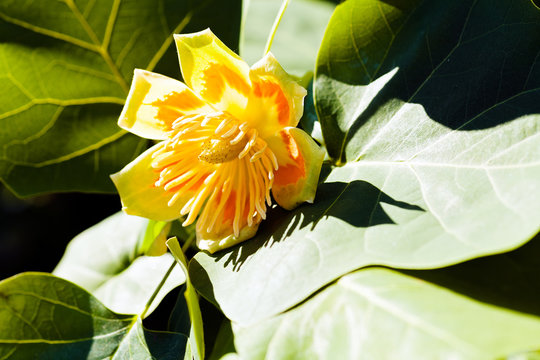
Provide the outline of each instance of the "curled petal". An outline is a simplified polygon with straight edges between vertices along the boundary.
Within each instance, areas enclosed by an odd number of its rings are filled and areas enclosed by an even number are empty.
[[[249,76],[249,67],[245,62],[218,39],[208,28],[207,29],[201,32],[190,34],[174,35],[177,48],[183,77],[187,85],[218,110],[225,111],[236,116],[241,115],[246,106],[251,87]]]
[[[128,131],[142,137],[157,140],[163,140],[168,137],[167,132],[171,130],[171,125],[175,120],[183,115],[203,112],[211,112],[212,108],[210,107],[184,84],[178,81],[162,75],[142,70],[136,68],[130,91],[118,122],[119,126]]]
[[[180,199],[171,206],[168,205],[174,193],[166,191],[162,187],[158,187],[154,184],[159,178],[159,173],[153,170],[152,165],[154,153],[162,149],[164,143],[160,143],[153,146],[138,157],[117,173],[110,175],[119,193],[122,203],[124,212],[130,215],[134,215],[162,221],[168,221],[178,219],[181,209],[189,198]]]
[[[227,248],[235,245],[241,242],[251,238],[256,234],[259,225],[258,223],[251,226],[246,226],[240,230],[240,232],[238,236],[231,234],[224,236],[213,233],[206,232],[205,230],[197,231],[197,246],[202,250],[206,250],[213,253],[219,250]]]
[[[250,76],[252,87],[252,91],[244,117],[249,121],[250,125],[258,129],[263,137],[271,135],[286,127],[296,127],[303,113],[303,100],[307,93],[303,87],[297,84],[291,76],[287,74],[271,53],[268,53],[265,57],[251,67]]]
[[[277,203],[282,207],[288,210],[292,209],[304,202],[313,202],[318,182],[319,175],[324,157],[324,152],[307,133],[297,128],[286,128],[281,131],[275,136],[266,139],[270,147],[276,156],[279,166],[276,172],[272,189],[272,193]]]

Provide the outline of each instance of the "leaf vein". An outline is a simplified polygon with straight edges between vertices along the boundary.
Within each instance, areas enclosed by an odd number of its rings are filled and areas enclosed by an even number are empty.
[[[103,146],[116,140],[127,134],[126,130],[121,130],[107,137],[106,137],[99,141],[86,147],[80,149],[72,152],[68,154],[51,159],[36,163],[21,161],[17,161],[10,159],[4,158],[4,160],[8,161],[12,164],[20,166],[26,166],[36,168],[42,167],[55,164],[69,160],[87,153],[94,150],[98,149]]]
[[[110,14],[108,19],[106,28],[103,41],[101,47],[104,49],[108,50],[110,42],[112,37],[112,33],[115,25],[121,0],[114,0]]]
[[[65,307],[75,311],[93,318],[102,320],[115,322],[118,321],[124,322],[127,320],[123,320],[116,318],[108,318],[101,316],[96,315],[86,311],[82,309],[61,301],[46,297],[34,292],[28,291],[19,290],[17,291],[11,291],[9,295],[16,295],[27,296],[35,298],[41,301],[47,302],[53,304]]]
[[[368,302],[386,312],[395,316],[403,321],[407,324],[427,334],[459,348],[464,347],[474,354],[479,355],[480,353],[480,349],[464,340],[455,336],[444,329],[432,325],[428,323],[423,319],[406,312],[389,301],[380,296],[374,291],[363,287],[354,283],[347,278],[343,278],[338,281],[338,285],[357,294]]]
[[[91,51],[99,53],[98,47],[94,44],[79,39],[66,34],[61,33],[56,31],[40,27],[18,19],[10,17],[5,14],[0,12],[0,18],[7,22],[18,26],[42,35],[45,35],[55,39],[64,41]]]
[[[148,71],[152,71],[164,55],[171,44],[173,39],[173,34],[182,32],[185,27],[189,24],[193,15],[193,11],[187,13],[180,23],[174,28],[170,35],[166,37],[164,41],[158,50],[152,58],[148,64],[146,68]]]

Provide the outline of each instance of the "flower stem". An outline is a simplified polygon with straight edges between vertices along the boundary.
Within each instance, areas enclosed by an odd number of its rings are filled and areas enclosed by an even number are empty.
[[[154,291],[152,295],[146,305],[144,310],[143,311],[140,316],[142,320],[143,319],[144,319],[146,314],[148,311],[151,305],[155,299],[157,295],[165,283],[174,268],[176,264],[176,260],[173,260],[173,262],[165,275]]]
[[[265,55],[269,52],[273,42],[276,33],[285,11],[290,1],[291,0],[283,0],[281,7],[278,14],[277,15],[272,27],[270,34],[265,47],[264,54]]]

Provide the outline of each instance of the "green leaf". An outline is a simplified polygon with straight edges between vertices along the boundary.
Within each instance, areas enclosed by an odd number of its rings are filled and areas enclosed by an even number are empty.
[[[329,20],[335,5],[328,2],[308,0],[291,1],[283,17],[275,37],[271,50],[286,71],[298,76],[302,76],[309,71],[314,71],[316,55],[323,36],[324,29]],[[249,64],[253,64],[263,57],[266,42],[282,1],[270,0],[248,0],[247,5],[247,10],[244,16],[244,22],[241,41],[241,55]]]
[[[117,313],[136,314],[142,314],[151,298],[154,291],[164,277],[168,276],[165,283],[153,300],[151,305],[144,315],[149,315],[167,294],[186,280],[182,270],[176,267],[169,273],[171,267],[174,263],[173,257],[168,253],[161,256],[144,256],[137,251],[140,240],[146,233],[151,221],[119,212],[106,219],[75,237],[68,246],[65,254],[57,266],[53,273],[58,276],[73,282],[90,292],[109,308]]]
[[[191,322],[189,314],[189,311],[186,299],[184,295],[185,291],[186,284],[183,284],[181,288],[179,289],[179,293],[174,307],[169,317],[168,325],[167,329],[170,331],[183,333],[185,334],[189,334],[191,327]]]
[[[256,238],[228,251],[212,255],[199,253],[190,266],[192,281],[204,296],[217,303],[229,318],[239,323],[250,324],[283,311],[301,301],[324,285],[353,270],[370,265],[385,265],[402,268],[434,268],[453,264],[477,257],[508,251],[521,246],[535,235],[540,227],[540,104],[537,100],[540,90],[540,15],[527,0],[487,1],[432,1],[402,2],[366,0],[349,0],[338,7],[331,20],[319,55],[315,97],[328,150],[342,166],[325,168],[314,205],[305,205],[290,213],[277,209],[270,211]],[[403,91],[409,91],[411,96],[402,99]]]
[[[178,360],[185,351],[187,340],[186,335],[179,333],[146,330],[143,325],[139,317],[122,340],[113,356],[110,358],[111,360],[132,359],[148,359],[171,360]]]
[[[189,347],[193,357],[196,360],[203,360],[205,357],[205,350],[203,326],[201,310],[199,304],[198,294],[192,284],[188,274],[188,265],[182,249],[177,239],[173,237],[166,242],[167,246],[182,269],[186,278],[186,289],[184,293],[191,323],[191,327],[189,339]]]
[[[540,350],[538,351],[521,353],[517,354],[513,354],[510,356],[504,358],[504,360],[539,360],[540,358]]]
[[[225,3],[215,0],[200,2],[162,0],[158,2],[151,0],[129,2],[118,0],[113,1],[67,0],[48,2],[23,2],[7,0],[0,3],[0,128],[0,180],[18,195],[24,196],[53,191],[115,191],[108,176],[126,164],[145,148],[146,141],[127,134],[115,124],[124,102],[135,67],[158,71],[179,78],[179,67],[172,40],[172,33],[197,31],[209,27],[233,48],[237,48],[241,9],[240,0]]]
[[[138,252],[147,255],[152,256],[156,256],[164,254],[167,250],[165,243],[168,234],[171,228],[172,223],[164,221],[149,220],[144,236],[140,239]]]
[[[143,328],[140,320],[136,317],[116,314],[108,309],[89,293],[67,281],[48,274],[34,273],[24,273],[0,282],[0,357],[4,359],[28,359],[33,358],[62,360],[81,359],[130,359],[134,356],[140,358],[177,359],[184,350],[186,339],[184,335],[176,333],[162,333],[150,331]]]
[[[540,275],[540,233],[535,238],[523,246],[516,250],[502,254],[480,258],[449,267],[427,271],[423,270],[402,270],[406,275],[410,275],[462,294],[479,301],[514,310],[540,316],[540,303],[538,299],[540,295],[540,284],[536,280]]]
[[[420,359],[492,359],[540,346],[540,318],[504,309],[478,302],[423,281],[383,268],[369,268],[347,275],[298,307],[276,317],[251,327],[234,327],[236,344],[240,358],[259,359]]]
[[[317,106],[330,155],[340,162],[363,160],[416,163],[429,158],[432,162],[490,166],[510,160],[511,154],[498,154],[513,145],[518,148],[512,151],[524,150],[525,144],[518,145],[528,135],[534,138],[527,141],[534,142],[535,128],[529,129],[523,124],[517,127],[530,133],[505,142],[497,140],[500,125],[538,113],[540,106],[535,100],[539,92],[540,77],[537,54],[540,35],[540,15],[527,0],[506,0],[498,2],[463,0],[455,2],[410,0],[399,4],[374,0],[351,0],[338,7],[330,23],[318,57],[315,92]],[[486,150],[490,162],[471,156]],[[480,144],[477,138],[491,136]]]
[[[234,337],[232,330],[231,323],[229,320],[225,319],[222,323],[219,329],[212,351],[209,356],[207,360],[217,360],[222,359],[229,354],[235,354]]]
[[[300,120],[299,126],[307,133],[315,139],[320,144],[324,145],[324,140],[322,135],[320,123],[318,119],[314,103],[313,94],[313,83],[311,80],[307,87],[307,94],[304,100],[304,112]]]

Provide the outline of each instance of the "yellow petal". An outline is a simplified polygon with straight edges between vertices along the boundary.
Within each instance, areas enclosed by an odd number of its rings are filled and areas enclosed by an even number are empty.
[[[263,137],[269,136],[286,127],[296,127],[303,113],[303,100],[307,93],[305,89],[295,82],[293,78],[287,74],[271,53],[268,53],[265,57],[258,62],[251,68],[250,75],[252,86],[252,91],[244,117],[252,127],[257,128]]]
[[[182,115],[197,113],[204,113],[214,111],[205,102],[196,95],[184,84],[171,78],[136,68],[128,97],[118,122],[120,127],[137,135],[145,138],[163,140],[167,138],[167,133],[171,128],[172,122]]]
[[[266,139],[269,146],[277,157],[279,167],[275,174],[274,182],[272,188],[272,193],[277,203],[282,207],[288,210],[292,209],[304,202],[313,202],[324,157],[324,152],[307,133],[297,128],[286,128],[273,137]]]
[[[240,230],[239,236],[235,236],[234,234],[224,235],[215,234],[204,231],[197,231],[196,235],[197,237],[197,246],[202,250],[206,250],[212,253],[235,245],[241,242],[251,238],[256,234],[259,224],[259,223],[250,226],[246,226]]]
[[[226,111],[235,116],[240,116],[245,108],[251,87],[249,77],[249,67],[245,62],[218,39],[210,30],[208,29],[200,32],[191,34],[174,35],[183,77],[187,85],[218,110]]]
[[[189,197],[177,200],[171,207],[168,204],[174,193],[166,191],[161,187],[156,187],[155,183],[159,177],[159,173],[154,170],[151,164],[153,160],[152,155],[163,146],[163,143],[159,143],[150,148],[138,157],[119,172],[111,175],[111,177],[119,193],[122,203],[124,212],[130,215],[134,215],[162,221],[168,221],[180,218],[180,211]]]

